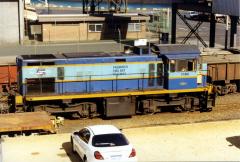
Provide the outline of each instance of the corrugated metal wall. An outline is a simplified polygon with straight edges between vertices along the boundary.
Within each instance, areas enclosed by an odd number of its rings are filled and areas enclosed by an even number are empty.
[[[240,0],[213,0],[213,12],[218,14],[222,14],[236,16],[240,16]]]

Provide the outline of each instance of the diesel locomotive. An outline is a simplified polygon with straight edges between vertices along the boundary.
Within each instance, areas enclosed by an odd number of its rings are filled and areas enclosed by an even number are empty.
[[[212,91],[212,86],[207,83],[207,64],[201,63],[199,59],[200,53],[199,49],[195,46],[191,45],[156,45],[152,48],[145,46],[135,47],[132,52],[124,53],[73,53],[51,54],[29,55],[21,55],[16,58],[17,72],[17,90],[11,92],[11,111],[37,111],[60,112],[76,112],[82,117],[89,117],[98,116],[109,117],[130,116],[136,114],[154,113],[159,112],[168,107],[183,111],[192,111],[196,110],[203,111],[210,111],[215,103],[215,95]]]

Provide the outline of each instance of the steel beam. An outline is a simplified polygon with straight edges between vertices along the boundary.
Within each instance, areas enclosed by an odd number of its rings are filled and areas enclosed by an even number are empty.
[[[239,17],[237,16],[230,16],[231,21],[230,36],[230,47],[234,47],[235,42],[234,44],[235,40],[236,42],[235,38],[235,34],[237,34],[237,25]]]
[[[205,3],[186,3],[188,4],[184,3],[179,3],[178,5],[178,9],[191,11],[195,11],[208,13],[212,13],[212,8]]]
[[[216,26],[215,14],[212,13],[211,15],[210,24],[210,38],[208,39],[210,39],[209,43],[209,47],[215,47],[215,40]]]
[[[171,35],[171,43],[174,44],[176,43],[176,23],[177,9],[177,5],[178,4],[174,3],[172,5],[172,20]]]

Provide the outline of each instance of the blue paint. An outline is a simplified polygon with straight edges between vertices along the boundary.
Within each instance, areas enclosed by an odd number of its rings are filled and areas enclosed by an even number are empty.
[[[139,91],[150,89],[162,89],[163,87],[164,86],[157,85],[157,79],[153,79],[153,85],[149,85],[149,79],[134,79],[132,80],[118,80],[102,81],[98,81],[78,82],[69,82],[55,83],[55,90],[54,94],[59,94],[59,95],[63,94],[72,93],[86,93],[105,92],[115,92],[126,91],[141,90]],[[26,95],[27,93],[26,85],[23,85],[23,95]],[[37,94],[40,95],[40,93]]]
[[[195,78],[184,78],[182,79],[169,79],[168,89],[171,90],[189,89],[192,89],[197,88],[197,79]]]

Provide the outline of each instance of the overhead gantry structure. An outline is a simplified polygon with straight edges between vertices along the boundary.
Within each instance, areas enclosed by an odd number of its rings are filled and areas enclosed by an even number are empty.
[[[177,14],[189,28],[190,32],[181,43],[185,43],[188,38],[193,34],[199,39],[202,44],[206,47],[208,46],[201,38],[196,31],[200,26],[202,22],[200,21],[193,27],[189,24],[185,18],[178,12],[178,10],[197,11],[197,12],[206,13],[210,14],[210,25],[209,30],[210,28],[209,43],[209,47],[213,47],[215,46],[215,42],[216,24],[215,14],[223,14],[230,17],[231,24],[230,33],[230,47],[234,46],[235,39],[235,34],[237,34],[237,24],[239,19],[240,13],[239,7],[240,5],[240,0],[187,0],[183,0],[176,2],[172,2],[172,16],[171,43],[175,44],[176,42],[176,33],[177,25],[176,20]],[[228,29],[226,29],[225,49],[228,45]]]

